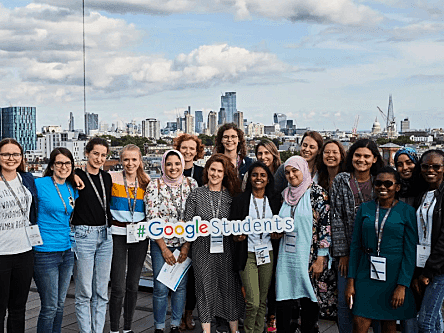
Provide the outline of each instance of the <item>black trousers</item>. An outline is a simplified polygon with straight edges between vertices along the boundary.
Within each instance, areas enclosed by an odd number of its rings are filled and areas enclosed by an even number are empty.
[[[308,298],[299,299],[300,308],[301,328],[301,333],[316,333],[318,329],[317,326],[319,314],[319,306],[317,302],[313,302]],[[297,300],[285,300],[276,302],[276,315],[277,333],[295,333],[290,328],[290,323],[293,318],[294,310],[294,306],[297,306]]]
[[[10,255],[0,255],[0,333],[4,333],[4,324],[6,313],[8,309],[7,328],[7,333],[23,333],[25,328],[25,316],[26,304],[33,274],[34,258],[33,250],[22,253]]]
[[[112,331],[119,331],[119,324],[122,307],[124,307],[124,330],[130,330],[134,313],[136,307],[139,282],[143,264],[145,259],[148,247],[149,239],[136,243],[127,243],[125,235],[113,235],[113,254],[111,270],[111,291],[109,307],[110,323]]]

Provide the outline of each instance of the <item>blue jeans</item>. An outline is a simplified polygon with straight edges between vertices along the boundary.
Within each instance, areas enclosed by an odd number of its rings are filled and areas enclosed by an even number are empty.
[[[151,245],[151,254],[154,278],[153,301],[153,306],[155,329],[164,329],[168,303],[169,288],[157,280],[157,277],[161,269],[165,262],[160,249],[156,242],[152,240]],[[171,326],[179,326],[180,324],[185,305],[186,295],[187,273],[185,275],[175,292],[171,292]],[[176,249],[180,250],[180,248],[169,247],[169,249],[172,253]]]
[[[34,258],[34,279],[40,296],[41,304],[41,309],[38,318],[37,327],[37,333],[60,333],[62,326],[64,304],[72,275],[74,263],[74,253],[69,249],[65,251],[55,252],[39,252],[35,251]]]
[[[104,226],[98,226],[100,227],[80,225],[81,226],[73,226],[74,236],[73,250],[74,250],[76,257],[74,272],[75,284],[75,301],[76,315],[79,329],[81,333],[102,333],[105,321],[108,299],[108,284],[110,276],[111,265],[113,249],[113,244],[110,227]]]
[[[339,333],[352,333],[353,329],[353,315],[347,304],[345,296],[345,292],[347,284],[347,278],[342,276],[338,269],[338,281],[337,285],[338,291],[338,323]],[[374,333],[381,333],[381,327],[379,321],[373,320],[372,322],[372,326]]]
[[[424,295],[418,317],[418,324],[419,332],[424,333],[429,332],[438,333],[442,333],[443,331],[441,308],[444,298],[444,275],[438,275],[433,278],[430,284],[426,287]]]

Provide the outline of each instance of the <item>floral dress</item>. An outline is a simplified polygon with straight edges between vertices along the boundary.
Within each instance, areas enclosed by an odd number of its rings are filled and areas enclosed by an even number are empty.
[[[164,219],[165,222],[176,223],[180,220],[184,220],[185,204],[188,196],[192,190],[198,187],[197,181],[190,177],[184,177],[181,185],[173,187],[168,187],[162,179],[152,180],[147,187],[144,200],[145,200],[146,213],[147,219],[160,218]],[[165,244],[169,247],[179,247],[185,242],[185,238],[164,238]],[[177,212],[177,207],[181,208],[181,212]]]

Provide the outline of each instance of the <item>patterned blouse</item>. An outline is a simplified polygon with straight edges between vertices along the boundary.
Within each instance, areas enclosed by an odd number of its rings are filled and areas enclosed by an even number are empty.
[[[145,203],[147,219],[160,218],[164,218],[165,222],[175,223],[184,219],[185,207],[186,200],[189,194],[194,188],[198,187],[197,181],[190,177],[184,177],[181,186],[168,187],[162,179],[152,180],[147,187],[144,199]],[[169,247],[178,247],[186,241],[182,238],[177,238],[175,237],[170,239],[164,238],[165,244]],[[181,212],[178,212],[178,206]]]

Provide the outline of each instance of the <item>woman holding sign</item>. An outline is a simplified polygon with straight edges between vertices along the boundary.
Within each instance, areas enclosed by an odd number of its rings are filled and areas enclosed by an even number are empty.
[[[413,294],[409,287],[415,267],[415,252],[418,236],[414,209],[406,203],[397,200],[397,194],[401,188],[399,175],[392,167],[384,167],[378,173],[374,182],[374,189],[377,199],[362,204],[357,212],[350,252],[348,279],[345,296],[348,306],[353,310],[353,332],[358,333],[367,332],[373,320],[381,320],[381,332],[396,332],[396,320],[405,320],[416,316],[416,311]]]
[[[41,309],[37,324],[37,333],[43,333],[50,332],[54,333],[61,332],[64,304],[71,278],[74,264],[74,254],[71,250],[70,231],[70,219],[78,194],[74,180],[74,160],[70,151],[62,146],[51,151],[49,162],[43,177],[35,180],[37,190],[38,206],[38,223],[43,241],[43,245],[35,246],[34,279],[41,299]]]
[[[0,332],[4,331],[6,311],[8,311],[7,332],[24,332],[25,326],[25,309],[33,273],[33,266],[34,258],[31,243],[29,239],[30,232],[27,227],[36,223],[36,188],[32,174],[25,172],[24,153],[20,144],[15,139],[7,138],[0,141],[0,205],[2,206],[0,224]]]
[[[417,247],[417,258],[415,275],[417,278],[412,281],[412,287],[423,296],[418,318],[419,332],[443,332],[442,324],[441,307],[444,297],[444,225],[443,221],[444,191],[444,153],[439,150],[429,150],[423,154],[419,162],[421,169],[421,173],[428,186],[427,191],[418,196],[416,200],[417,211],[416,214],[418,226],[419,244]]]
[[[272,242],[272,237],[276,239],[279,235],[265,233],[263,234],[257,234],[233,236],[235,243],[235,270],[239,271],[246,294],[246,317],[244,323],[244,329],[246,333],[262,333],[264,329],[264,317],[266,310],[266,304],[268,291],[272,277],[273,265],[274,260]],[[271,219],[274,215],[278,215],[281,206],[280,197],[274,194],[274,182],[272,173],[264,163],[257,161],[249,167],[246,189],[243,193],[238,196],[233,200],[231,211],[230,220],[244,220],[248,215],[254,219],[262,219],[266,218]]]
[[[325,191],[318,185],[313,183],[307,161],[299,156],[293,156],[287,160],[284,166],[286,178],[289,184],[283,193],[284,202],[279,214],[282,217],[292,217],[295,221],[293,232],[286,233],[280,242],[276,276],[277,324],[278,332],[291,332],[292,307],[298,299],[300,304],[301,333],[312,333],[316,331],[319,313],[318,296],[318,285],[314,282],[323,274],[331,240],[330,231],[328,197]]]
[[[123,166],[124,171],[110,172],[112,183],[110,206],[111,213],[113,218],[111,230],[113,239],[113,255],[111,269],[111,291],[109,309],[111,329],[112,333],[119,331],[121,310],[123,304],[124,312],[124,331],[130,331],[137,300],[137,295],[141,271],[148,247],[148,239],[138,241],[126,235],[136,231],[137,222],[146,220],[144,200],[145,190],[150,180],[148,175],[144,172],[141,151],[136,145],[130,144],[123,147],[120,153],[120,160]]]
[[[211,321],[216,316],[224,319],[229,322],[231,332],[235,333],[238,328],[238,320],[242,315],[244,303],[242,296],[240,279],[234,270],[234,244],[232,236],[207,236],[197,238],[193,243],[192,254],[196,283],[197,306],[203,331],[207,333],[211,333]],[[222,154],[214,154],[207,162],[204,169],[204,186],[194,189],[187,200],[186,207],[185,220],[190,221],[196,216],[200,216],[202,220],[209,221],[214,218],[229,218],[233,196],[240,192],[240,184],[236,170],[228,157]]]
[[[185,203],[191,191],[197,187],[197,181],[189,177],[184,177],[183,172],[185,163],[182,154],[176,150],[168,150],[163,156],[161,165],[162,173],[162,177],[149,183],[145,195],[146,211],[147,219],[160,218],[170,223],[184,222]],[[153,293],[153,307],[155,327],[155,333],[160,333],[164,331],[166,315],[168,304],[168,296],[169,288],[156,279],[165,263],[172,266],[176,264],[176,262],[181,263],[187,260],[190,244],[182,238],[173,238],[162,238],[151,242],[151,255],[153,267],[154,286]],[[176,290],[172,291],[171,302],[172,313],[170,333],[179,333],[179,327],[184,309],[186,293],[187,275],[185,275]],[[175,250],[179,252],[178,256],[174,255]]]

